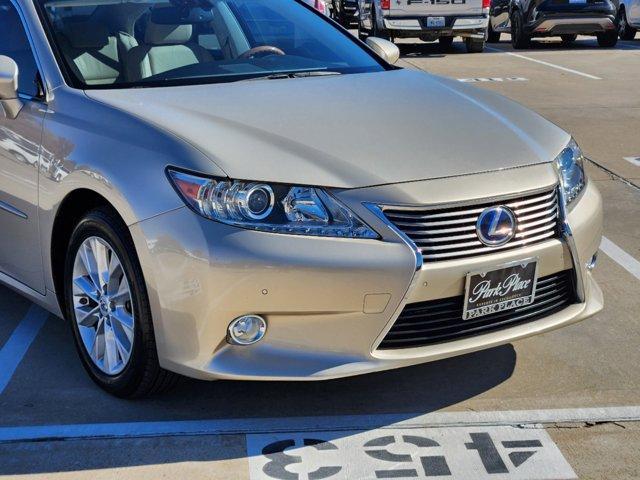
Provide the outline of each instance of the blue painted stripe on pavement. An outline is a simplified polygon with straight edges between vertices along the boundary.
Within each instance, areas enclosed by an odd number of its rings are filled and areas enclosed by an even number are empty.
[[[9,383],[29,348],[47,319],[49,314],[41,308],[35,305],[31,305],[25,316],[18,325],[5,344],[0,350],[0,393],[1,395]]]

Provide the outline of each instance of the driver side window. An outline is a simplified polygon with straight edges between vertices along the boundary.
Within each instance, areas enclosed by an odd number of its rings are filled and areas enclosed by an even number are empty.
[[[0,0],[0,55],[8,56],[14,60],[18,66],[19,74],[19,85],[18,89],[19,93],[34,97],[38,96],[39,92],[37,80],[37,75],[38,71],[36,62],[20,17],[14,5],[9,0]]]

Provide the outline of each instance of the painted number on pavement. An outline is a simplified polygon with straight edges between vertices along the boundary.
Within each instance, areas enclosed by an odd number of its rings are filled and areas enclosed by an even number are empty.
[[[458,81],[465,83],[473,83],[492,82],[496,83],[507,82],[525,82],[529,80],[522,77],[476,77],[474,78],[459,78]]]
[[[577,476],[544,429],[522,429],[511,427],[453,427],[421,429],[383,429],[361,432],[332,432],[247,435],[247,443],[251,480],[325,480],[394,479],[422,479],[441,478],[445,479],[548,480],[573,479]]]

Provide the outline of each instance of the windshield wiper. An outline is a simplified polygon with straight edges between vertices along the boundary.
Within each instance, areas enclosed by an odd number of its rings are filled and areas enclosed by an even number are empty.
[[[318,76],[326,76],[341,75],[342,73],[337,71],[321,70],[313,70],[309,71],[303,71],[287,72],[275,73],[253,77],[246,79],[240,80],[243,81],[268,80],[290,79],[295,78],[304,78]]]
[[[315,71],[297,72],[290,74],[295,78],[300,78],[318,76],[326,76],[341,75],[342,73],[337,71],[321,70],[319,71]]]

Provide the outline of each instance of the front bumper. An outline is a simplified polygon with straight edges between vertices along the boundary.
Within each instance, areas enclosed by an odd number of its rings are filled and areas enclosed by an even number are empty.
[[[573,268],[572,255],[566,242],[555,239],[528,247],[479,257],[425,264],[416,269],[416,254],[396,232],[363,205],[363,201],[385,204],[412,203],[449,203],[511,194],[553,185],[558,180],[551,164],[486,174],[428,181],[338,192],[339,197],[382,234],[382,240],[331,239],[261,233],[230,227],[199,217],[185,207],[134,225],[131,230],[148,286],[161,366],[177,372],[202,379],[309,380],[334,378],[406,366],[487,348],[553,329],[587,318],[602,309],[602,294],[586,265],[600,246],[602,215],[601,198],[594,184],[589,182],[581,199],[567,216],[575,244],[576,262],[584,288],[584,300],[553,315],[515,327],[435,345],[397,350],[376,350],[406,304],[463,294],[465,273],[533,256],[539,257],[539,276]],[[236,317],[250,313],[261,314],[268,322],[267,334],[260,343],[246,347],[228,345],[226,341],[227,325]],[[495,192],[495,185],[500,185],[502,192]]]
[[[485,32],[488,25],[488,15],[462,16],[444,16],[445,23],[444,27],[429,27],[427,22],[429,17],[385,17],[383,21],[385,30],[392,36],[398,38],[404,38],[427,37],[434,39],[443,36],[466,36],[484,38]]]

